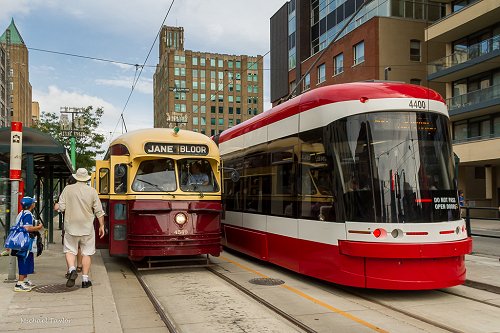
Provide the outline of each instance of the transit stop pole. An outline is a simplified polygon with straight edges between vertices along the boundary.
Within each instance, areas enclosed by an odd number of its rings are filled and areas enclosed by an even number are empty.
[[[71,161],[73,169],[76,170],[76,139],[74,135],[73,134],[70,138],[71,157]]]
[[[10,166],[11,194],[10,221],[13,226],[15,222],[18,214],[18,205],[19,183],[21,178],[22,166],[22,122],[12,122],[11,125]],[[4,282],[16,282],[16,257],[10,256],[7,280]]]

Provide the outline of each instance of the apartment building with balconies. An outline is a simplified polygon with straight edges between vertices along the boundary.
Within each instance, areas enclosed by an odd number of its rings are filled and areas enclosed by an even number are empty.
[[[427,82],[427,60],[444,57],[444,46],[430,47],[425,42],[425,30],[428,25],[444,16],[444,6],[440,1],[417,0],[292,0],[285,3],[270,19],[271,55],[271,101],[275,106],[293,95],[298,95],[302,92],[326,85],[367,80],[390,80],[428,86],[444,94],[444,84]]]
[[[430,59],[427,79],[431,82],[446,84],[446,99],[452,124],[453,148],[459,159],[459,188],[463,189],[470,204],[480,207],[497,207],[500,203],[500,0],[463,0],[461,1],[446,1],[446,16],[426,28],[426,41],[435,45],[445,45],[446,53],[444,57]]]
[[[160,34],[159,62],[154,75],[154,127],[172,127],[176,125],[181,127],[208,135],[215,135],[256,115],[263,112],[263,62],[261,56],[232,55],[188,50],[184,50],[184,29],[180,27],[174,27],[164,26]]]

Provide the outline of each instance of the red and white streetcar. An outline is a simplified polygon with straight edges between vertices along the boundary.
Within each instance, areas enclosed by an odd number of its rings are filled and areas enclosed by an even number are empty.
[[[464,255],[471,252],[472,242],[467,233],[465,222],[460,216],[447,109],[442,97],[434,91],[420,86],[387,82],[361,82],[322,87],[303,94],[222,133],[219,139],[219,146],[225,170],[237,169],[242,177],[236,183],[225,177],[224,199],[225,213],[222,226],[223,245],[303,274],[340,284],[365,288],[418,290],[450,287],[464,282],[466,275]]]

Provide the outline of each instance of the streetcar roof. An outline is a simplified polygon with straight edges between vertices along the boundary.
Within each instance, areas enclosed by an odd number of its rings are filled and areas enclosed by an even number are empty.
[[[265,126],[320,106],[335,103],[350,101],[359,101],[363,98],[367,98],[367,100],[390,98],[391,99],[403,98],[422,99],[435,101],[444,104],[444,100],[440,94],[433,90],[422,86],[393,82],[384,81],[380,82],[372,82],[366,81],[325,86],[311,90],[300,95],[229,129],[220,134],[219,143],[227,141],[231,139]],[[355,109],[352,114],[356,113]]]
[[[208,154],[199,157],[208,157],[218,159],[219,157],[219,151],[217,146],[214,141],[204,134],[182,129],[176,134],[174,130],[170,128],[149,128],[132,131],[122,135],[112,141],[109,152],[111,151],[111,147],[118,145],[124,145],[128,150],[130,156],[149,155],[145,151],[145,145],[148,143],[180,144],[191,145],[204,145],[208,147]]]

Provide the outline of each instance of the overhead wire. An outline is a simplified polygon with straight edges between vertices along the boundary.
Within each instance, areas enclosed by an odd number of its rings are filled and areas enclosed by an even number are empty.
[[[135,64],[127,62],[96,57],[88,56],[72,53],[56,51],[37,48],[31,47],[26,47],[30,50],[42,52],[67,56],[80,58],[98,61],[111,63],[116,64],[132,66],[136,66],[155,67],[157,66],[152,65],[143,65]]]
[[[172,0],[172,1],[162,22],[153,42],[151,46],[144,62],[140,69],[139,73],[135,79],[133,83],[132,88],[128,96],[122,111],[120,115],[114,130],[110,138],[110,140],[111,140],[121,120],[126,128],[124,116],[125,111],[136,86],[139,80],[143,70],[157,40],[159,36],[167,18],[175,1],[176,0]]]

